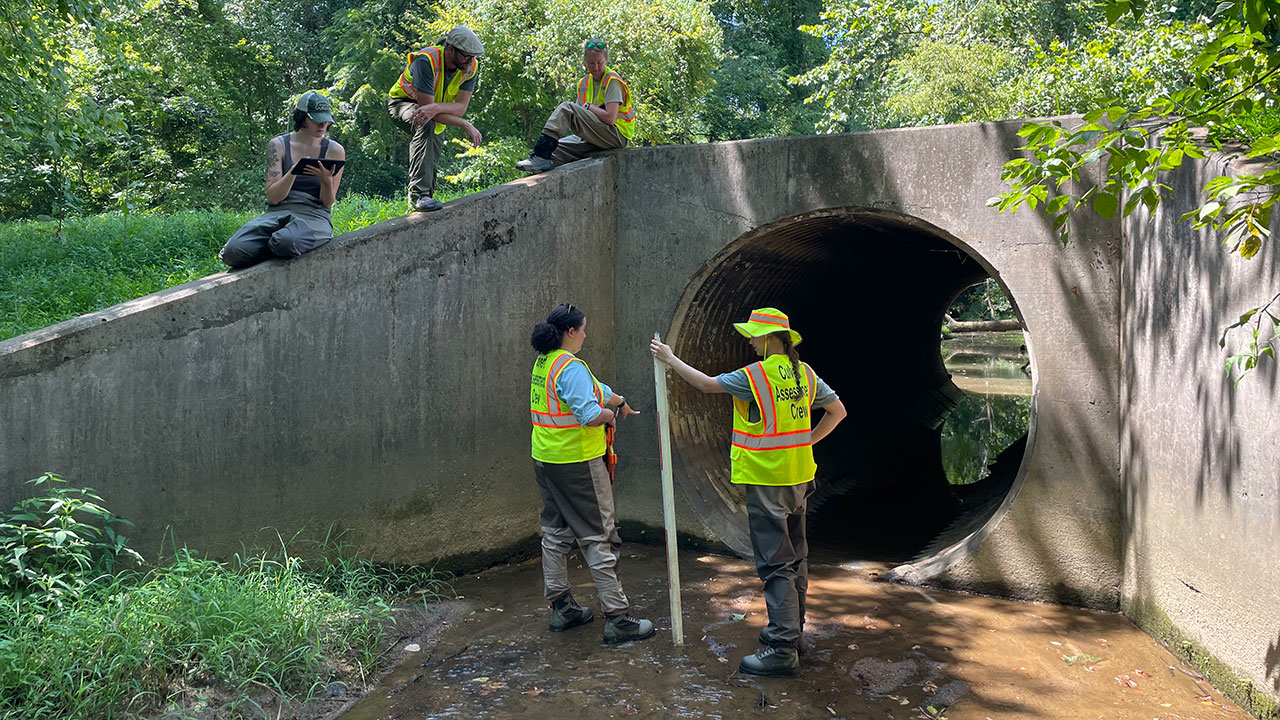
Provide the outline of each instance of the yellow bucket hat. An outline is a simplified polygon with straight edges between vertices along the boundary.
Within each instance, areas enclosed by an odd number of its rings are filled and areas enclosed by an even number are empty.
[[[783,331],[789,332],[793,347],[802,341],[801,334],[791,328],[788,316],[780,310],[770,307],[753,309],[748,322],[733,323],[733,327],[742,335],[749,338],[767,335],[771,333]]]

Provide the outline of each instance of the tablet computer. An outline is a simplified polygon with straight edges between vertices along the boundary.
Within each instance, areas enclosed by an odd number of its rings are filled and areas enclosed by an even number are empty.
[[[306,157],[298,159],[290,171],[291,175],[306,175],[304,169],[309,166],[316,166],[323,165],[335,174],[346,162],[342,159],[322,158]]]

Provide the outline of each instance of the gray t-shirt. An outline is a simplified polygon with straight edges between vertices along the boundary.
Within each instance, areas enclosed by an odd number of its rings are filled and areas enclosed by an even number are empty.
[[[759,420],[759,411],[754,400],[748,375],[745,368],[720,374],[715,378],[720,387],[735,398],[746,401],[751,404],[748,415],[749,421],[754,422]],[[814,407],[821,407],[839,399],[837,394],[815,373],[816,385],[814,389]]]
[[[587,97],[587,104],[596,104],[605,107],[610,103],[616,102],[620,105],[624,102],[624,97],[621,84],[617,82],[609,82],[604,91],[604,97],[602,102],[597,103],[595,97]],[[599,91],[593,80],[592,85],[592,92],[598,95]]]
[[[410,73],[412,77],[412,85],[415,91],[434,95],[434,83],[435,75],[429,59],[424,55],[418,55],[410,65]],[[463,81],[459,87],[459,91],[474,92],[477,84],[479,73],[467,80]],[[446,71],[444,85],[447,89],[455,74],[462,70]],[[438,97],[436,101],[442,101]]]

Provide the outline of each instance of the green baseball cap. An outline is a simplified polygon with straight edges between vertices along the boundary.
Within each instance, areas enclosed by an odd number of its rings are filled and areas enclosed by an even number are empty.
[[[445,36],[444,41],[448,44],[468,55],[478,57],[484,54],[485,49],[478,37],[472,30],[464,26],[454,26]]]
[[[309,91],[299,98],[296,109],[306,112],[309,118],[315,123],[333,123],[333,118],[331,111],[331,103],[329,99],[317,91]]]
[[[796,331],[791,329],[788,316],[780,310],[770,307],[753,309],[748,321],[741,323],[733,323],[733,327],[742,335],[749,338],[762,336],[777,332],[788,332],[794,346],[801,342],[801,335]]]

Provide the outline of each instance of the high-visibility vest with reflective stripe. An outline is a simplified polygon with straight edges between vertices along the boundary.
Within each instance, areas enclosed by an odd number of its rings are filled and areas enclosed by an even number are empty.
[[[801,377],[797,384],[789,357],[783,354],[776,354],[745,368],[760,415],[760,421],[750,423],[748,415],[750,404],[746,401],[734,398],[733,436],[731,442],[731,479],[732,483],[782,486],[799,484],[812,480],[816,473],[816,465],[813,459],[811,433],[812,403],[816,377],[812,369],[805,363],[800,363]]]
[[[410,52],[407,56],[406,66],[398,80],[389,92],[389,97],[398,98],[417,99],[417,92],[412,85],[411,67],[415,59],[421,55],[426,56],[433,70],[434,80],[433,95],[437,103],[455,102],[461,84],[475,76],[478,70],[478,60],[473,58],[469,68],[454,73],[448,86],[444,86],[444,75],[443,46],[433,46],[414,52]],[[436,122],[435,133],[444,132],[445,126]]]
[[[596,88],[594,79],[590,73],[580,80],[578,88],[577,104],[595,104],[603,107],[603,98],[610,82],[616,82],[621,86],[623,94],[623,100],[618,109],[618,113],[614,124],[622,135],[629,140],[634,137],[634,125],[635,115],[628,86],[617,73],[606,67],[600,83]]]
[[[604,455],[606,451],[605,426],[587,427],[580,424],[568,406],[561,401],[555,389],[557,377],[571,362],[581,363],[591,377],[597,401],[603,402],[601,387],[585,362],[566,350],[559,349],[543,355],[539,355],[534,364],[531,379],[530,403],[532,426],[532,458],[546,463],[563,464],[586,461]]]

